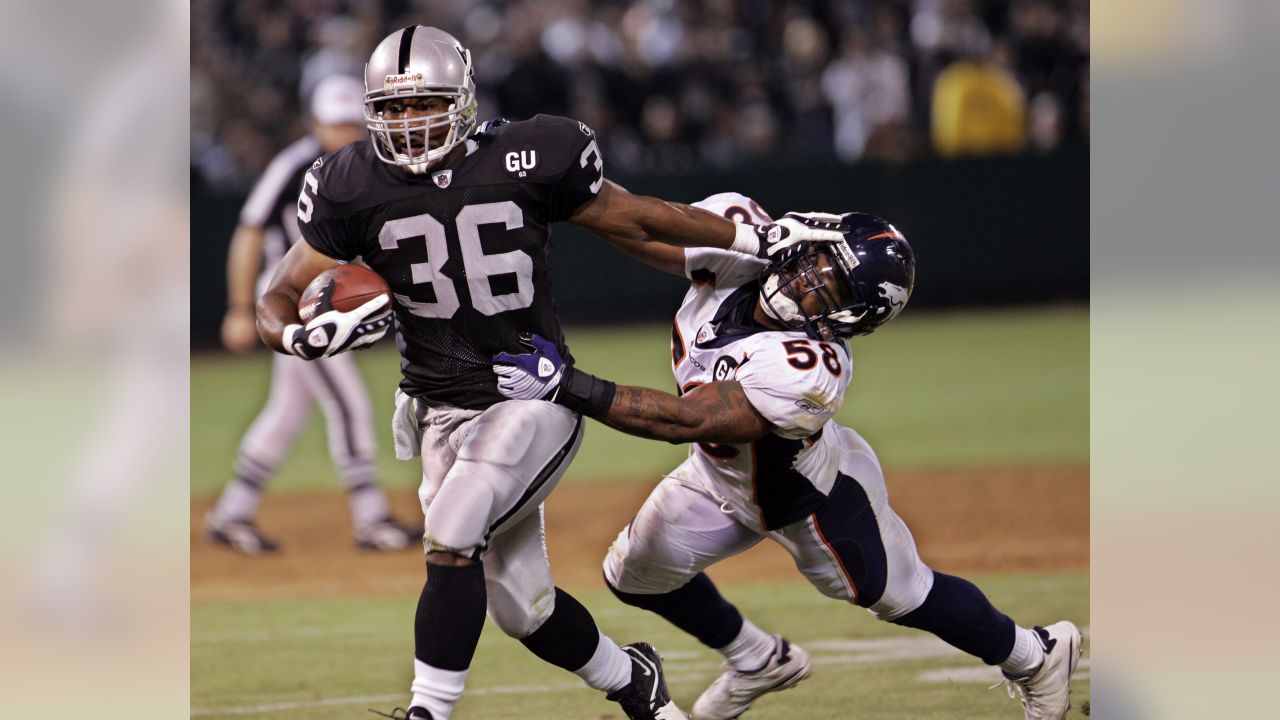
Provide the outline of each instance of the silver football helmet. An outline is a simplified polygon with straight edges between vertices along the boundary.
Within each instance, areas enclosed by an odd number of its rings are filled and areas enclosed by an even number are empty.
[[[376,154],[382,161],[405,167],[414,173],[423,173],[471,135],[477,127],[477,103],[471,55],[453,36],[436,28],[417,25],[397,30],[388,36],[375,48],[365,68],[364,114]],[[383,110],[388,100],[408,97],[443,97],[450,103],[446,112],[412,118],[386,119]],[[438,146],[431,147],[431,134],[443,127],[448,127],[448,132]]]

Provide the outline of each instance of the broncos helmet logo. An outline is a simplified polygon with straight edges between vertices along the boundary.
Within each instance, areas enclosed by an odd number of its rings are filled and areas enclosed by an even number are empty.
[[[888,299],[889,304],[887,321],[891,320],[904,309],[908,299],[908,291],[904,288],[898,285],[886,281],[879,284],[879,293],[880,297]]]

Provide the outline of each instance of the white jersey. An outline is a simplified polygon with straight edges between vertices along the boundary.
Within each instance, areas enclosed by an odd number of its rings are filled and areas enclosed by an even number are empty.
[[[690,448],[691,460],[714,487],[708,488],[738,509],[756,514],[765,530],[783,527],[811,513],[830,491],[836,477],[839,451],[833,432],[824,432],[841,405],[853,369],[849,346],[842,341],[818,342],[801,332],[764,330],[751,319],[759,293],[756,277],[766,262],[724,249],[686,248],[685,274],[693,281],[676,316],[672,337],[673,371],[681,394],[707,382],[738,380],[754,408],[776,428],[759,441],[737,445],[699,443]],[[770,220],[754,201],[735,193],[724,193],[703,200],[694,205],[739,222],[763,223]]]

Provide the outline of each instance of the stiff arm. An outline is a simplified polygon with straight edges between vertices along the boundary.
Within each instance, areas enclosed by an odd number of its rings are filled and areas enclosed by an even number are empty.
[[[760,439],[774,429],[773,425],[759,413],[749,400],[741,384],[735,380],[704,384],[679,397],[659,390],[634,386],[618,386],[612,401],[605,413],[593,415],[595,419],[613,428],[632,435],[675,443],[704,442],[730,444],[745,443]]]
[[[756,250],[745,247],[752,244],[753,231],[747,230],[720,215],[689,205],[631,193],[615,183],[606,179],[596,197],[579,208],[568,220],[606,240],[633,257],[664,271],[678,275],[684,274],[684,247],[711,247],[723,249]]]

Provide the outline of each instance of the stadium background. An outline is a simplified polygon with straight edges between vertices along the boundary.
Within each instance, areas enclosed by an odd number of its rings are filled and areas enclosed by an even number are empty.
[[[482,117],[564,113],[591,123],[601,135],[608,176],[632,190],[688,202],[726,189],[748,193],[770,211],[859,209],[884,215],[904,229],[921,263],[910,311],[893,326],[855,345],[860,372],[840,419],[860,429],[881,452],[894,497],[935,567],[972,574],[1011,610],[1048,623],[1059,613],[1087,625],[1088,361],[1088,3],[1045,0],[914,0],[802,2],[349,2],[193,2],[192,6],[192,374],[192,528],[227,476],[237,440],[264,397],[268,368],[265,351],[241,358],[217,352],[227,243],[249,186],[275,151],[306,130],[299,110],[317,79],[333,71],[359,73],[368,51],[384,34],[407,23],[435,24],[456,34],[474,52]],[[341,500],[317,422],[307,432],[267,498],[262,521],[288,545],[282,558],[253,562],[213,552],[192,535],[192,706],[198,716],[345,717],[355,702],[392,704],[407,685],[408,623],[421,572],[418,558],[358,558],[349,545]],[[965,663],[926,651],[886,665],[858,642],[912,642],[815,596],[769,554],[753,552],[725,570],[735,602],[801,640],[825,639],[827,665],[801,694],[761,703],[758,717],[787,717],[786,701],[807,702],[805,717],[836,717],[852,701],[873,717],[985,717],[1018,715],[972,686],[957,694],[917,682],[925,674]],[[678,461],[684,449],[631,439],[593,424],[582,452],[549,505],[549,535],[558,581],[581,590],[608,632],[649,636],[675,658],[673,690],[686,701],[715,673],[709,654],[600,593],[595,569],[607,543],[660,473]],[[666,326],[683,289],[679,279],[655,274],[569,226],[556,228],[552,264],[557,302],[582,365],[623,382],[668,387]],[[588,693],[545,692],[575,686],[535,663],[489,629],[479,655],[466,717],[537,717],[607,709]],[[395,352],[383,346],[360,357],[385,419],[396,378]],[[414,513],[415,468],[391,461],[386,435],[379,469],[406,515]],[[843,665],[857,665],[858,688],[839,682]]]

